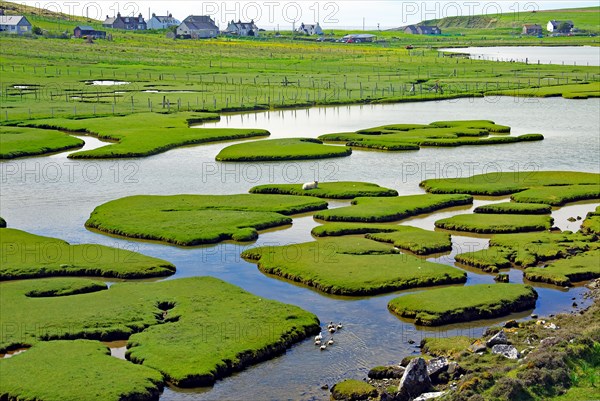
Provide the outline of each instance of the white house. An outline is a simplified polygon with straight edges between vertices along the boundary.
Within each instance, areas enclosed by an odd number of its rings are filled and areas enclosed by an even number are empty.
[[[298,29],[295,31],[298,33],[311,36],[312,35],[323,35],[324,33],[322,29],[319,24],[320,23],[312,24],[306,24],[302,23]]]
[[[240,21],[236,22],[232,20],[228,25],[226,32],[230,34],[241,36],[259,36],[259,29],[254,22],[254,19],[249,22],[242,22]]]
[[[156,30],[162,29],[166,29],[172,26],[177,26],[181,24],[181,21],[177,20],[178,19],[173,18],[172,13],[167,16],[158,16],[153,13],[151,19],[147,23],[147,29]]]
[[[547,31],[550,32],[557,32],[566,33],[571,32],[571,31],[574,27],[574,26],[573,22],[569,20],[567,21],[562,21],[552,20],[548,22],[547,27]],[[560,28],[563,23],[565,24],[564,29],[560,29]]]
[[[18,16],[6,15],[2,14],[0,17],[0,31],[6,32],[14,34],[21,35],[32,32],[32,26],[25,16]]]

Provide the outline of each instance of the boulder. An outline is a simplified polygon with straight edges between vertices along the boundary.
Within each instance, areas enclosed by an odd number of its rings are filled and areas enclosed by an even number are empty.
[[[432,391],[433,387],[427,371],[427,364],[423,358],[416,358],[411,360],[406,369],[401,379],[396,397],[396,401],[407,401],[415,398],[424,393]]]
[[[515,347],[511,345],[501,344],[497,344],[492,347],[492,353],[504,356],[505,358],[512,359],[519,359],[520,355],[518,351]]]
[[[510,320],[506,322],[505,321],[504,327],[507,328],[514,328],[519,327],[519,323],[516,320],[512,319],[514,320]]]
[[[430,360],[427,364],[427,372],[430,378],[434,382],[436,382],[439,376],[443,373],[448,371],[449,363],[448,359],[444,357],[438,357]]]
[[[445,394],[445,392],[443,391],[441,392],[430,392],[422,394],[418,397],[413,400],[414,401],[425,401],[433,399],[438,398]]]
[[[447,372],[450,378],[455,379],[460,377],[460,375],[465,373],[465,370],[456,362],[450,362],[448,366]]]
[[[480,339],[476,340],[468,347],[468,351],[473,352],[471,353],[485,352],[486,350],[486,346]]]
[[[500,330],[500,331],[491,337],[486,343],[487,347],[492,347],[495,345],[505,345],[509,343],[508,339],[504,330]]]

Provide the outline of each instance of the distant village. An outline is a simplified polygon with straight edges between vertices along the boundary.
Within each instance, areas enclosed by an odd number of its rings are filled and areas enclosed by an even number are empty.
[[[244,37],[259,37],[265,30],[258,27],[253,20],[246,22],[231,20],[225,30],[221,30],[210,16],[204,16],[190,15],[181,22],[170,14],[163,16],[159,16],[153,13],[147,22],[142,15],[134,16],[122,16],[119,12],[114,17],[107,16],[102,24],[103,28],[133,31],[148,30],[169,30],[167,35],[173,38],[186,39],[205,39],[214,38],[220,35]],[[0,10],[0,31],[20,35],[33,33],[33,26],[25,16],[13,15],[5,15],[4,10]],[[573,33],[577,31],[572,21],[564,21],[552,20],[547,23],[546,28],[547,33],[551,35],[563,35]],[[77,38],[98,39],[107,39],[107,31],[96,29],[90,26],[81,25],[74,28],[73,37]],[[407,34],[420,35],[442,35],[442,30],[437,26],[417,24],[403,27],[400,30]],[[295,34],[306,36],[317,36],[319,41],[327,41],[324,31],[317,21],[316,25],[302,23],[294,30]],[[372,42],[376,41],[376,35],[356,33],[347,35],[337,41],[348,43]],[[545,29],[539,24],[524,24],[522,29],[521,35],[542,37]]]

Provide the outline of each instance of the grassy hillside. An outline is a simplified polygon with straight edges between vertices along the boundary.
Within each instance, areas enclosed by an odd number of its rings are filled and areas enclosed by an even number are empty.
[[[59,3],[43,3],[39,6],[35,7],[22,4],[4,1],[0,1],[0,8],[4,10],[6,15],[25,15],[33,26],[41,28],[42,30],[59,32],[68,31],[72,34],[72,31],[76,26],[85,24],[97,28],[101,28],[103,22],[81,16],[84,12],[80,3],[78,7],[73,2],[73,7],[77,15],[70,15],[65,13],[57,12],[60,7]],[[70,8],[65,6],[66,11]]]
[[[600,7],[592,7],[588,8],[581,8],[554,10],[548,10],[532,12],[514,12],[499,14],[449,17],[439,19],[423,21],[421,24],[426,25],[436,25],[443,29],[443,33],[451,33],[462,32],[465,30],[480,30],[481,32],[498,33],[520,33],[522,29],[523,24],[540,24],[544,29],[544,33],[546,33],[546,26],[549,20],[572,20],[576,28],[582,31],[593,32],[599,32]]]

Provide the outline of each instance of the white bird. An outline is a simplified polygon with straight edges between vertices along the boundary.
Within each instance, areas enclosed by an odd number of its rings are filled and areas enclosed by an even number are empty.
[[[330,327],[329,330],[330,333],[335,333],[336,330],[335,327]]]
[[[322,351],[326,349],[328,347],[324,344],[320,346],[320,350]]]
[[[321,340],[315,340],[315,345],[317,346],[321,345]]]
[[[333,336],[332,339],[331,337],[327,343],[329,345],[333,345],[334,343]]]
[[[341,321],[339,324],[338,322],[337,328],[338,330],[342,328],[343,327]]]
[[[315,341],[321,340],[322,338],[322,334],[321,332],[315,337]]]

